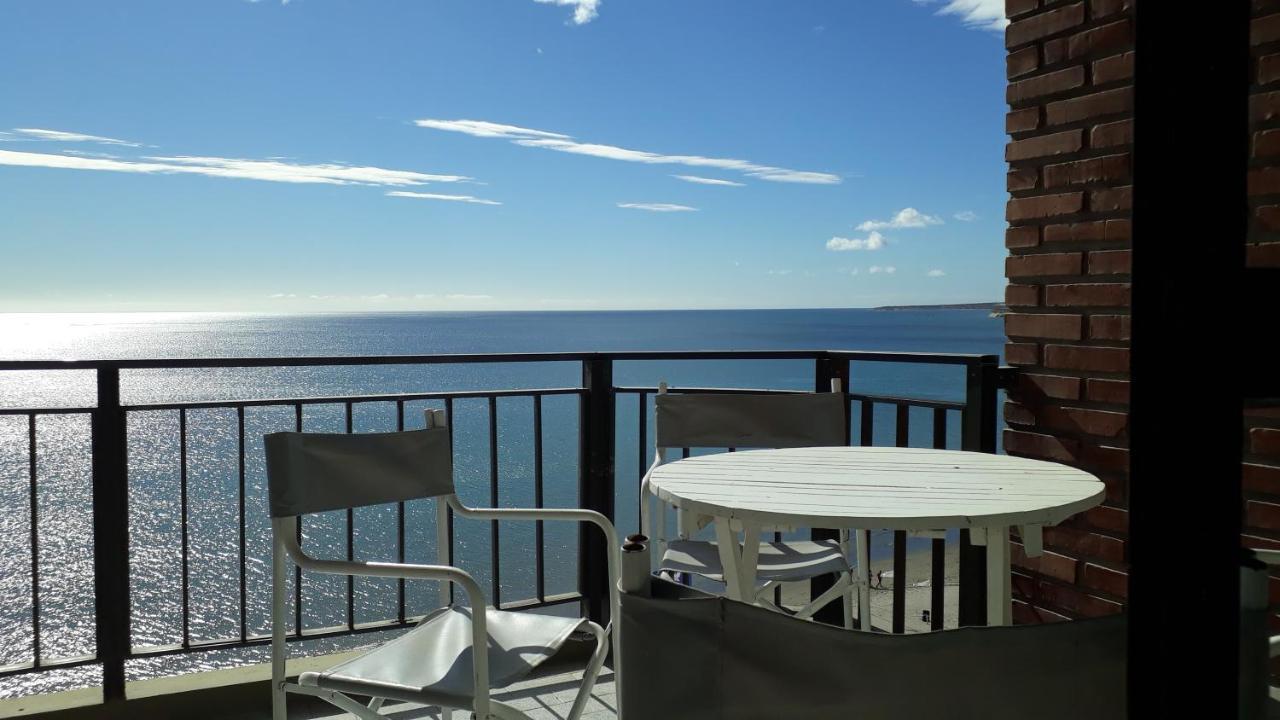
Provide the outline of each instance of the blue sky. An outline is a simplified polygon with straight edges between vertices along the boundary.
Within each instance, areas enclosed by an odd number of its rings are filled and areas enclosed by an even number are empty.
[[[998,300],[1003,293],[1004,69],[999,0],[445,0],[371,3],[352,0],[226,0],[111,3],[9,0],[0,30],[0,311],[195,310],[294,311],[773,307],[838,307]]]

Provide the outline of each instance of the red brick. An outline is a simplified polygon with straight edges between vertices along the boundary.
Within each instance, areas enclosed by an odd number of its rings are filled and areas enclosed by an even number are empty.
[[[1011,617],[1015,625],[1032,625],[1070,621],[1070,618],[1045,608],[1037,607],[1031,605],[1014,597],[1011,609]]]
[[[1249,434],[1251,452],[1256,454],[1280,456],[1280,429],[1268,428],[1252,428]]]
[[[1129,12],[1133,7],[1133,0],[1090,0],[1090,16],[1096,20],[1123,12]]]
[[[1012,141],[1006,145],[1005,159],[1010,162],[1065,154],[1077,152],[1083,148],[1083,134],[1081,130],[1071,130],[1053,134]]]
[[[1259,45],[1280,40],[1280,14],[1273,14],[1265,17],[1256,18],[1251,21],[1250,34],[1250,45]]]
[[[1030,426],[1037,424],[1037,419],[1035,413],[1025,406],[1015,402],[1006,401],[1004,405],[1004,419],[1008,424]]]
[[[1132,144],[1133,140],[1132,120],[1123,120],[1094,126],[1090,131],[1090,148],[1106,148]]]
[[[1128,404],[1130,396],[1129,381],[1123,380],[1090,378],[1085,380],[1085,395],[1088,400],[1097,402],[1121,404]]]
[[[1051,66],[1064,62],[1067,58],[1067,48],[1068,50],[1067,38],[1063,37],[1046,41],[1042,43],[1043,62],[1045,66]]]
[[[1090,194],[1090,210],[1096,212],[1112,212],[1132,209],[1132,186],[1118,187],[1094,190]]]
[[[1044,352],[1044,365],[1049,368],[1086,371],[1126,373],[1129,369],[1129,350],[1124,348],[1054,345],[1046,345]]]
[[[1010,278],[1023,277],[1079,275],[1082,269],[1082,253],[1049,253],[1044,254],[1012,256],[1006,258],[1006,277]]]
[[[1044,171],[1045,188],[1053,188],[1073,184],[1128,181],[1130,177],[1130,155],[1125,153],[1045,166]]]
[[[1093,470],[1109,473],[1114,473],[1127,477],[1129,469],[1129,454],[1126,448],[1084,443],[1081,449],[1081,464]]]
[[[1017,393],[1018,397],[1076,400],[1080,398],[1081,378],[1031,373],[1020,373],[1017,377]]]
[[[1280,243],[1267,243],[1247,246],[1246,265],[1249,267],[1280,267]]]
[[[1007,77],[1011,79],[1024,75],[1035,70],[1039,67],[1039,49],[1033,45],[1021,50],[1009,53],[1006,58]]]
[[[1131,270],[1131,260],[1132,252],[1128,250],[1109,250],[1105,251],[1092,251],[1087,254],[1088,274],[1093,275],[1128,274]]]
[[[1059,428],[1102,437],[1121,437],[1126,433],[1128,425],[1128,413],[1084,408],[1058,408],[1050,413],[1053,425]],[[1086,445],[1081,450],[1083,457],[1090,457],[1095,454],[1096,448]],[[1113,467],[1107,469],[1121,469]]]
[[[1038,185],[1039,175],[1037,168],[1015,168],[1007,171],[1007,191],[1012,192],[1034,189]]]
[[[1049,306],[1066,307],[1126,307],[1130,304],[1131,288],[1130,283],[1076,283],[1072,284],[1050,285],[1046,288],[1045,304]]]
[[[1086,563],[1082,571],[1081,584],[1089,588],[1095,589],[1122,598],[1127,597],[1128,585],[1128,577],[1127,573],[1090,563]]]
[[[1088,338],[1096,340],[1127,341],[1131,339],[1131,317],[1127,315],[1094,315],[1089,317],[1088,328]]]
[[[1064,438],[1052,435],[1010,430],[1005,430],[1003,437],[1003,444],[1006,452],[1013,455],[1052,460],[1071,464],[1077,460],[1079,451],[1079,441],[1072,438]]]
[[[1127,18],[1122,20],[1098,27],[1070,36],[1067,40],[1067,58],[1072,60],[1105,52],[1109,52],[1128,47],[1133,47],[1133,36],[1131,22]]]
[[[1280,91],[1274,92],[1260,93],[1251,95],[1249,99],[1250,111],[1250,120],[1254,123],[1261,123],[1275,120],[1280,117]]]
[[[1123,87],[1051,103],[1045,106],[1046,124],[1050,126],[1069,123],[1111,115],[1131,112],[1133,108],[1133,87]]]
[[[1268,84],[1280,79],[1280,54],[1265,55],[1257,60],[1257,82],[1260,84]]]
[[[1054,95],[1085,86],[1085,72],[1083,66],[1074,66],[1008,83],[1006,90],[1006,102],[1011,105],[1017,105],[1032,99]]]
[[[1040,557],[1032,558],[1027,557],[1022,544],[1015,542],[1011,542],[1011,559],[1014,566],[1054,578],[1069,583],[1075,583],[1079,561],[1073,558],[1048,551],[1044,551]]]
[[[1085,593],[1073,587],[1043,581],[1036,584],[1035,593],[1031,598],[1036,604],[1045,603],[1085,617],[1099,617],[1117,614],[1123,611],[1123,604]]]
[[[1246,502],[1246,511],[1245,524],[1251,527],[1272,530],[1280,530],[1280,504],[1270,503],[1254,500]]]
[[[1243,463],[1242,468],[1242,484],[1245,490],[1251,492],[1272,495],[1280,495],[1280,467],[1257,463]]]
[[[1108,536],[1064,526],[1043,527],[1044,545],[1061,549],[1074,556],[1096,558],[1113,562],[1124,562],[1125,541]]]
[[[1255,159],[1280,155],[1280,130],[1265,130],[1254,133],[1252,140],[1252,155]]]
[[[1039,7],[1039,0],[1005,0],[1005,15],[1009,18],[1014,18],[1032,11]]]
[[[1074,242],[1100,242],[1105,240],[1105,221],[1092,221],[1075,223],[1049,225],[1044,227],[1044,242],[1049,243]]]
[[[1039,363],[1039,345],[1035,343],[1006,343],[1004,353],[1006,363],[1013,365],[1035,365]]]
[[[1248,176],[1248,195],[1259,195],[1280,194],[1280,168],[1269,167],[1250,170]]]
[[[1008,201],[1006,208],[1006,221],[1014,222],[1039,219],[1082,212],[1084,208],[1084,194],[1079,192],[1021,198],[1013,198]]]
[[[1039,244],[1039,230],[1038,226],[1022,226],[1018,227],[1011,227],[1006,229],[1005,237],[1006,247],[1012,249],[1034,247]]]
[[[1100,505],[1085,511],[1076,517],[1083,523],[1095,528],[1116,533],[1128,533],[1128,511],[1124,509],[1107,505]]]
[[[1015,337],[1082,340],[1082,315],[1050,314],[1021,314],[1012,313],[1004,315],[1006,336]]]
[[[1098,60],[1093,63],[1092,79],[1095,85],[1104,85],[1133,78],[1135,53],[1131,51]]]
[[[1255,212],[1255,216],[1259,223],[1264,229],[1274,231],[1280,231],[1280,205],[1269,205],[1256,208]]]
[[[1123,218],[1116,219],[1108,219],[1106,222],[1106,240],[1109,242],[1122,242],[1132,240],[1132,224],[1131,220]]]
[[[1010,284],[1006,286],[1005,295],[1005,305],[1013,307],[1033,307],[1039,305],[1039,286],[1031,285]]]
[[[1039,14],[1011,23],[1006,29],[1006,48],[1012,48],[1053,35],[1083,24],[1085,19],[1084,3],[1080,2],[1059,9]]]
[[[1031,107],[1009,112],[1006,116],[1006,133],[1011,134],[1033,130],[1039,127],[1040,117],[1040,107]]]

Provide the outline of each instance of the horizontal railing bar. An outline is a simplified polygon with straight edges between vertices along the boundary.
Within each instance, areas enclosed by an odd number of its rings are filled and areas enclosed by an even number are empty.
[[[963,410],[965,406],[962,401],[950,401],[919,398],[850,393],[849,398],[855,401],[875,403],[882,403],[915,407],[951,410]]]
[[[77,667],[100,662],[96,655],[84,655],[52,660],[41,660],[38,665],[32,662],[0,666],[0,677],[5,677],[36,672],[44,672],[53,670]]]
[[[233,638],[205,641],[193,641],[185,648],[178,644],[143,646],[132,648],[130,658],[149,658],[203,651],[221,650],[270,645],[271,639],[270,634],[251,634],[244,640]],[[393,619],[356,623],[354,628],[348,628],[345,624],[305,630],[301,636],[291,633],[286,636],[286,641],[291,642],[338,637],[411,627],[420,622],[425,615],[407,616],[403,622]],[[530,599],[503,603],[501,610],[523,610],[536,609],[581,601],[581,594],[575,592],[547,596],[545,600]],[[45,663],[40,669],[60,667],[57,663]]]
[[[47,415],[70,414],[88,414],[94,412],[95,408],[67,407],[69,408],[0,408],[0,415]]]
[[[242,407],[256,407],[285,405],[358,404],[382,402],[400,402],[452,398],[528,397],[537,395],[544,396],[581,394],[585,390],[581,388],[529,388],[531,389],[451,391],[399,394],[380,394],[349,396],[331,396],[300,398],[271,398],[244,400],[204,401],[152,404],[124,405],[125,410],[132,412],[187,409],[232,409]]]
[[[989,356],[976,354],[839,350],[691,350],[687,351],[629,351],[408,355],[199,358],[85,360],[0,360],[0,370],[91,370],[100,368],[133,369],[191,369],[381,365],[556,362],[578,362],[592,360],[642,361],[647,360],[687,360],[817,359],[829,357],[859,361],[875,361],[966,365],[976,363]]]

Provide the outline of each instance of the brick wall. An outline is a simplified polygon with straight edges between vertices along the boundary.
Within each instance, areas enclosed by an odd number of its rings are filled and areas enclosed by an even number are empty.
[[[1253,69],[1250,103],[1251,144],[1248,188],[1251,219],[1246,258],[1248,265],[1256,267],[1280,267],[1280,0],[1254,0],[1250,38]],[[1247,411],[1245,419],[1245,463],[1243,472],[1245,545],[1280,549],[1280,409]],[[1280,601],[1280,579],[1272,576],[1272,603]],[[1264,328],[1253,328],[1254,333],[1274,332]],[[1280,624],[1273,622],[1273,630],[1280,630]]]
[[[1043,556],[1027,559],[1015,535],[1014,614],[1016,622],[1037,622],[1114,613],[1122,610],[1127,591],[1128,402],[1133,82],[1133,0],[1006,0],[1011,23],[1006,31],[1009,113],[1007,234],[1006,361],[1021,368],[1020,381],[1006,402],[1004,447],[1009,454],[1066,462],[1090,470],[1107,484],[1105,504],[1045,532]],[[1280,122],[1280,92],[1275,107]]]
[[[1006,361],[1021,368],[1021,381],[1006,403],[1005,449],[1011,454],[1071,463],[1097,474],[1108,486],[1105,504],[1045,533],[1045,555],[1031,559],[1015,543],[1015,620],[1037,622],[1113,613],[1123,609],[1127,590],[1128,400],[1132,145],[1134,0],[1007,0],[1008,142],[1007,275]],[[1250,111],[1251,150],[1248,183],[1250,223],[1246,257],[1250,267],[1280,267],[1280,0],[1252,0],[1251,52],[1253,59]],[[1244,420],[1244,545],[1280,549],[1280,409],[1247,411]],[[1280,575],[1272,578],[1272,602],[1280,602]]]

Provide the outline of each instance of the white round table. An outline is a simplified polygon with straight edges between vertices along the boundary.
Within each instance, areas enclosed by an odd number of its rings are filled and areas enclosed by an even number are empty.
[[[684,458],[654,468],[649,487],[658,498],[686,512],[714,518],[729,598],[749,601],[754,595],[758,542],[762,528],[781,526],[837,529],[933,531],[957,528],[971,530],[971,541],[987,545],[987,624],[1009,624],[1011,609],[1009,527],[1019,526],[1028,557],[1042,553],[1041,529],[1101,503],[1105,495],[1103,483],[1087,472],[1055,463],[995,454],[913,448],[859,447],[820,447],[745,451]],[[867,548],[859,545],[858,567],[867,568]],[[739,526],[745,535],[740,546],[735,536]],[[869,597],[862,597],[860,605],[868,608]]]

